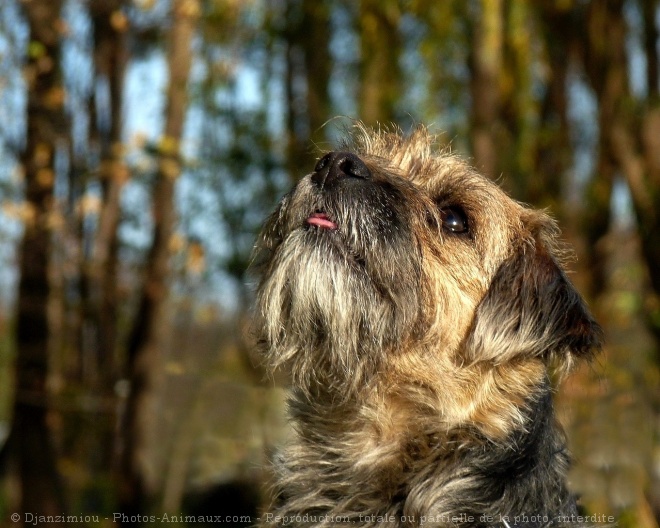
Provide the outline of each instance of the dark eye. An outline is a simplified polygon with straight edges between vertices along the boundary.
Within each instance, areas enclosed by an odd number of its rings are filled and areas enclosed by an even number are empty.
[[[468,222],[467,217],[463,209],[459,207],[443,207],[440,211],[443,227],[444,228],[454,233],[460,234],[468,232]]]

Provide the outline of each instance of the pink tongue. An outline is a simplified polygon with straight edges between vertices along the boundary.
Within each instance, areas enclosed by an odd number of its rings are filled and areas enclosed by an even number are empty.
[[[332,230],[337,229],[337,224],[331,221],[326,214],[322,213],[316,213],[307,218],[307,223],[324,229],[328,229]]]

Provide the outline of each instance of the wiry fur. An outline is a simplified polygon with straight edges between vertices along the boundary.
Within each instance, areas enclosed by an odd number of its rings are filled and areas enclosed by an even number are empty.
[[[256,250],[260,280],[254,327],[268,367],[289,372],[292,385],[290,413],[296,431],[291,445],[282,451],[276,464],[275,501],[265,523],[332,526],[348,521],[360,526],[447,526],[499,526],[493,520],[509,515],[509,526],[561,526],[556,517],[576,512],[564,482],[568,461],[563,436],[553,417],[548,371],[550,363],[565,369],[577,357],[587,356],[600,347],[600,330],[562,270],[555,223],[543,213],[524,208],[458,158],[433,149],[434,138],[421,126],[409,137],[389,131],[374,132],[360,125],[340,149],[355,156],[365,177],[342,174],[331,184],[310,173],[287,195],[265,225]],[[468,218],[469,232],[456,235],[444,227],[441,213],[449,207],[459,207]],[[337,224],[333,231],[312,226],[305,220],[321,211]],[[540,515],[540,522],[513,523],[513,517]]]

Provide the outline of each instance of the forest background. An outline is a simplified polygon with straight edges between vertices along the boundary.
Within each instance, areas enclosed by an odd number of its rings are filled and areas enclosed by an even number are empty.
[[[445,145],[462,154],[519,200],[550,210],[577,251],[572,276],[607,331],[605,354],[565,382],[556,399],[577,460],[570,479],[585,513],[617,515],[620,527],[657,528],[660,517],[660,191],[659,2],[652,0],[2,0],[0,10],[0,526],[30,524],[31,515],[73,515],[76,526],[137,525],[135,516],[213,513],[236,516],[229,525],[244,526],[262,503],[266,454],[286,436],[283,390],[265,379],[246,337],[253,284],[247,269],[256,230],[279,198],[356,117],[373,126],[393,123],[408,131],[417,123],[429,124]]]

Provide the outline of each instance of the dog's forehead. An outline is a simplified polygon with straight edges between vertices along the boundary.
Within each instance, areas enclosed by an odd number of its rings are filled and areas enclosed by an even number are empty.
[[[536,230],[536,223],[544,223],[545,215],[529,210],[513,199],[494,182],[482,175],[461,157],[452,153],[449,148],[439,146],[437,138],[425,126],[418,126],[408,136],[398,131],[380,130],[374,131],[358,123],[341,148],[353,152],[362,158],[372,171],[399,176],[411,182],[427,197],[441,205],[459,205],[477,217],[479,221],[490,226],[490,231],[499,229],[507,232],[509,236],[525,236]],[[508,236],[502,231],[501,236]]]
[[[403,143],[398,150],[394,150],[392,158],[382,158],[378,156],[363,155],[368,166],[376,173],[381,172],[406,179],[428,198],[441,206],[460,206],[473,214],[489,216],[491,222],[498,218],[505,218],[509,221],[520,220],[523,224],[524,209],[520,204],[511,198],[496,184],[476,171],[463,159],[445,152],[434,153],[428,152],[419,153],[407,148]]]
[[[352,150],[365,161],[372,170],[388,172],[405,178],[423,189],[434,197],[442,195],[471,196],[478,196],[505,204],[513,209],[517,209],[517,204],[494,183],[474,170],[463,158],[453,154],[446,148],[437,148],[436,139],[425,127],[419,127],[408,136],[393,132],[384,132],[372,133],[359,127],[352,141],[343,146],[349,150]]]

